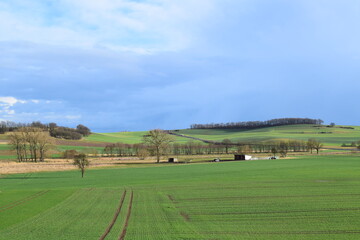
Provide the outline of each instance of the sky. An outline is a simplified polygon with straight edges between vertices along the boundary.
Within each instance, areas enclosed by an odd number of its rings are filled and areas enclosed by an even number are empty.
[[[264,120],[287,117],[309,117],[344,125],[360,125],[360,113],[356,105],[360,88],[360,1],[356,0],[195,0],[0,0],[0,120],[20,122],[40,121],[45,123],[54,122],[64,126],[75,127],[79,124],[87,125],[93,132],[108,132],[188,128],[191,124]]]

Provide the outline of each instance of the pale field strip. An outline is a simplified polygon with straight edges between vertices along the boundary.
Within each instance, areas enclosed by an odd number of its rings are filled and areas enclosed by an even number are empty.
[[[26,162],[4,161],[0,161],[0,174],[9,174],[24,173],[37,172],[58,171],[75,170],[79,169],[73,165],[73,159],[46,159],[45,162],[36,162],[38,163],[30,162]],[[149,163],[147,164],[155,163],[154,159],[141,160],[133,159],[128,159],[108,158],[98,158],[96,159],[89,159],[90,163],[90,169],[94,168],[113,167],[127,167],[126,164],[130,164]]]

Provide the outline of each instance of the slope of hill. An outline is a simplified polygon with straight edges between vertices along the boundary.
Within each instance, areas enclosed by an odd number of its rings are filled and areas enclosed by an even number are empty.
[[[85,137],[83,141],[88,142],[99,142],[116,143],[118,142],[125,143],[129,144],[140,143],[142,142],[143,136],[147,134],[147,131],[140,131],[136,132],[125,132],[105,133],[94,133],[87,137]],[[180,142],[180,143],[189,141],[190,140],[182,137],[174,136],[176,142]]]
[[[349,144],[352,142],[360,140],[360,127],[356,126],[338,126],[332,127],[313,125],[286,125],[288,126],[269,127],[249,130],[227,129],[188,129],[175,131],[176,133],[181,135],[195,137],[195,138],[220,142],[224,139],[229,139],[235,142],[259,142],[288,139],[295,140],[307,140],[310,138],[314,138],[326,144],[326,145],[339,146],[343,143]]]

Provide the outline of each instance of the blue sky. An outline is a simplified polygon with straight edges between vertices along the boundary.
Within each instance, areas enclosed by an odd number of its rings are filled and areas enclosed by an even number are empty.
[[[31,0],[1,0],[0,8],[0,119],[21,122],[41,121],[52,122],[73,127],[81,123],[98,132],[188,128],[191,123],[201,123],[262,120],[285,117],[306,117],[323,119],[327,123],[360,125],[360,112],[355,109],[360,87],[360,27],[360,2],[356,0],[339,1],[325,0],[196,0],[146,0],[142,1],[126,0]]]

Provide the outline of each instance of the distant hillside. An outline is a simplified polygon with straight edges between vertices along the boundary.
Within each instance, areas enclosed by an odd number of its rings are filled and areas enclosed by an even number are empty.
[[[87,137],[85,137],[83,141],[88,142],[100,142],[115,143],[119,142],[128,144],[141,143],[143,139],[143,136],[147,134],[147,131],[139,131],[137,132],[125,132],[105,133],[94,133]],[[180,143],[189,141],[190,140],[182,137],[175,137],[175,141]]]
[[[188,129],[176,130],[170,131],[178,135],[175,138],[176,142],[181,143],[192,141],[198,141],[195,139],[220,142],[224,139],[229,139],[234,142],[263,142],[288,139],[295,140],[307,140],[310,138],[314,138],[319,140],[327,145],[340,146],[344,143],[347,144],[360,140],[360,126],[337,126],[331,127],[326,125],[308,124],[302,124],[300,125],[290,125],[270,127],[255,129]],[[137,132],[127,132],[105,133],[94,133],[84,139],[83,142],[101,142],[114,143],[119,142],[132,144],[142,142],[143,135],[145,135],[147,131],[141,131]]]
[[[224,139],[229,139],[234,142],[262,142],[287,139],[298,140],[307,140],[310,138],[314,138],[328,145],[339,146],[344,143],[347,144],[351,144],[352,142],[360,140],[360,127],[356,126],[336,126],[332,127],[324,125],[312,125],[304,124],[302,125],[291,125],[271,127],[255,129],[194,129],[176,130],[174,133],[185,136],[189,136],[200,139],[220,142]]]
[[[199,124],[192,124],[190,128],[193,129],[255,129],[259,128],[279,126],[290,125],[308,124],[315,125],[322,125],[324,121],[320,119],[300,118],[277,118],[279,119],[274,119],[263,121],[251,121],[235,122],[221,123]]]

